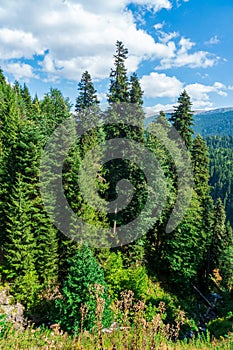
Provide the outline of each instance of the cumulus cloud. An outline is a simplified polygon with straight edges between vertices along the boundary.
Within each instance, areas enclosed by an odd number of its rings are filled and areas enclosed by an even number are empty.
[[[42,47],[39,42],[37,38],[34,37],[32,33],[21,30],[5,28],[0,28],[0,55],[1,59],[23,58],[29,58],[36,54],[42,54],[43,52]]]
[[[168,76],[163,73],[152,72],[148,75],[143,76],[141,80],[141,84],[146,98],[153,98],[157,101],[161,98],[168,98],[171,103],[163,104],[158,102],[153,106],[145,108],[146,113],[150,115],[161,110],[171,110],[175,102],[184,88],[187,91],[191,98],[194,110],[199,109],[208,109],[214,106],[210,98],[212,93],[218,94],[220,96],[226,97],[228,94],[228,90],[232,90],[233,88],[232,86],[227,86],[219,82],[215,82],[211,85],[206,85],[198,83],[190,84],[185,84],[179,80],[174,76]]]
[[[147,7],[148,9],[152,9],[157,12],[163,8],[167,9],[171,9],[172,7],[171,1],[167,0],[120,0],[116,1],[102,0],[98,0],[98,2],[94,0],[88,0],[90,1],[82,0],[77,1],[82,4],[88,11],[105,13],[107,12],[111,13],[114,11],[118,11],[130,4],[132,3]]]
[[[148,75],[143,76],[141,80],[141,85],[144,92],[145,97],[149,97],[156,98],[166,97],[173,98],[178,96],[181,91],[183,87],[183,83],[178,80],[175,76],[171,77],[163,73],[160,74],[156,72],[153,72]]]
[[[16,80],[23,78],[26,82],[29,78],[38,78],[38,76],[33,73],[33,68],[31,65],[22,63],[9,63],[3,66],[4,69],[7,73],[12,75],[14,76]]]
[[[160,64],[155,68],[159,70],[169,69],[173,67],[182,67],[186,66],[190,68],[206,68],[211,67],[218,62],[219,58],[213,55],[206,51],[194,51],[194,47],[197,45],[189,38],[181,37],[178,32],[166,32],[162,30],[164,23],[158,23],[153,27],[155,28],[159,43],[157,43],[157,52],[160,44],[163,49],[163,53],[160,57],[161,59]],[[179,41],[175,43],[174,39],[180,38]]]
[[[158,29],[158,31],[162,29],[165,23],[164,22],[162,23],[158,23],[154,25],[155,30],[157,31]]]
[[[198,101],[208,102],[210,98],[208,94],[213,92],[216,93],[221,96],[227,96],[227,91],[226,93],[227,88],[225,85],[219,82],[216,82],[212,85],[205,85],[197,83],[188,85],[186,87],[187,92],[190,94],[191,98],[195,101],[200,100]]]
[[[181,37],[181,38],[177,46],[175,47],[173,57],[165,57],[161,60],[160,65],[155,68],[158,69],[168,69],[174,67],[180,67],[187,66],[191,68],[199,68],[197,67],[206,68],[211,67],[215,65],[220,58],[212,55],[208,52],[204,51],[198,51],[190,53],[190,51],[196,44],[188,38]]]
[[[133,14],[127,8],[127,4],[134,3],[157,12],[163,8],[168,9],[172,7],[170,0],[120,0],[116,1],[102,0],[63,0],[41,0],[39,4],[28,0],[13,0],[0,5],[0,54],[1,60],[31,58],[35,55],[45,55],[41,68],[44,72],[48,73],[48,77],[54,74],[62,78],[79,79],[83,70],[88,69],[94,78],[101,78],[107,76],[112,65],[112,54],[116,40],[122,40],[129,50],[130,54],[127,64],[130,72],[136,70],[141,61],[153,57],[170,57],[171,46],[155,42],[152,36],[145,31],[137,28]]]
[[[173,66],[208,67],[215,63],[215,58],[209,56],[207,52],[189,52],[195,45],[188,39],[181,38],[178,46],[174,41],[178,36],[177,32],[166,33],[161,30],[164,24],[158,24],[154,27],[159,31],[158,40],[144,30],[138,28],[134,15],[126,6],[132,3],[141,6],[147,10],[158,11],[164,9],[171,10],[172,2],[168,0],[119,0],[115,1],[103,0],[48,0],[35,1],[27,0],[12,0],[0,4],[0,51],[1,63],[13,63],[8,60],[14,60],[32,59],[37,55],[41,55],[40,64],[41,71],[46,75],[46,80],[54,81],[60,78],[78,80],[84,70],[88,69],[94,79],[101,79],[107,77],[112,66],[112,55],[116,41],[121,40],[129,50],[129,57],[127,61],[127,67],[130,72],[136,71],[141,63],[146,60],[156,60],[161,61],[160,68],[168,68]]]
[[[226,97],[228,96],[228,92],[226,91],[230,90],[230,85],[229,87],[225,85],[220,82],[214,82],[213,85],[206,85],[197,83],[193,84],[186,85],[185,89],[186,89],[192,100],[193,105],[193,109],[206,109],[211,108],[213,107],[213,103],[211,101],[210,94],[214,93],[219,95],[220,96]]]
[[[177,32],[173,32],[167,33],[161,29],[164,27],[165,23],[164,22],[162,23],[158,23],[154,25],[155,30],[158,37],[159,42],[166,44],[173,39],[178,37],[179,35],[179,33]]]

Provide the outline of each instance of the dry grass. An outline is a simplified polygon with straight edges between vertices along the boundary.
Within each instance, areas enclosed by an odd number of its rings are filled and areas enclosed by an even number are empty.
[[[82,350],[177,350],[184,349],[193,350],[202,349],[229,350],[233,348],[233,338],[232,334],[228,339],[223,339],[219,341],[210,340],[208,336],[204,339],[195,339],[188,342],[190,343],[178,341],[179,332],[185,317],[182,311],[179,312],[174,325],[163,324],[163,315],[166,308],[164,302],[160,302],[159,311],[151,321],[145,320],[145,303],[141,301],[135,303],[133,293],[130,291],[122,293],[122,298],[114,307],[114,314],[119,324],[107,332],[102,332],[101,320],[104,307],[104,300],[100,297],[101,291],[97,286],[95,295],[97,300],[96,319],[96,328],[91,332],[84,331],[81,326],[78,336],[72,337],[62,331],[58,325],[54,325],[49,329],[43,330],[30,327],[23,331],[15,330],[12,328],[7,330],[0,340],[0,349],[29,350],[43,349]],[[87,311],[84,305],[82,307],[83,322]]]

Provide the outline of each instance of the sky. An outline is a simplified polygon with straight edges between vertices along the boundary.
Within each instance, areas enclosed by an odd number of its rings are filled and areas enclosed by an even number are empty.
[[[129,51],[126,63],[129,75],[136,71],[144,92],[144,109],[151,114],[160,110],[168,110],[172,108],[183,89],[187,89],[193,104],[193,110],[203,110],[233,106],[233,0],[88,0],[0,0],[0,65],[8,81],[13,84],[16,79],[21,84],[26,83],[33,96],[37,93],[40,99],[52,87],[57,88],[74,103],[77,95],[77,86],[83,72],[87,69],[91,75],[100,100],[104,107],[109,86],[109,74],[112,67],[116,41],[121,40]]]

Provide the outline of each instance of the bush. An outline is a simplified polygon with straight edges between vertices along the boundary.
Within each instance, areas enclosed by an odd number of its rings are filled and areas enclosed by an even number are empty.
[[[109,257],[104,263],[104,268],[106,281],[109,287],[109,291],[112,298],[116,300],[120,298],[120,292],[127,290],[131,290],[134,294],[134,298],[138,300],[144,298],[147,292],[148,286],[148,278],[145,266],[135,266],[125,267],[123,263],[122,254],[119,252],[115,253],[110,253]]]
[[[98,321],[101,321],[101,325],[104,327],[110,326],[111,318],[110,301],[107,292],[107,285],[104,279],[104,275],[102,270],[93,256],[89,248],[84,244],[77,252],[73,259],[68,262],[70,266],[68,272],[67,279],[64,281],[62,291],[62,298],[57,298],[55,301],[55,312],[56,310],[55,322],[59,323],[62,329],[71,333],[77,333],[80,329],[91,330]]]
[[[207,326],[208,330],[217,338],[219,338],[223,336],[227,336],[228,334],[233,332],[233,313],[231,312],[229,312],[227,316],[210,321]]]

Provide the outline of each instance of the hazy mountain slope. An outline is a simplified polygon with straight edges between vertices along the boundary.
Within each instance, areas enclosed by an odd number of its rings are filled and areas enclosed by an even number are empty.
[[[194,112],[194,124],[193,128],[196,134],[200,134],[204,137],[215,135],[225,136],[229,136],[233,135],[233,107],[228,108],[222,108],[214,110],[203,112]],[[145,127],[154,120],[156,119],[157,115],[146,118],[145,123]],[[169,117],[169,113],[165,114]]]
[[[194,128],[195,132],[201,134],[203,137],[215,135],[227,136],[227,135],[231,136],[233,133],[233,108],[221,108],[223,109],[219,109],[206,112],[198,114],[195,114],[194,119],[194,124],[195,122]]]

